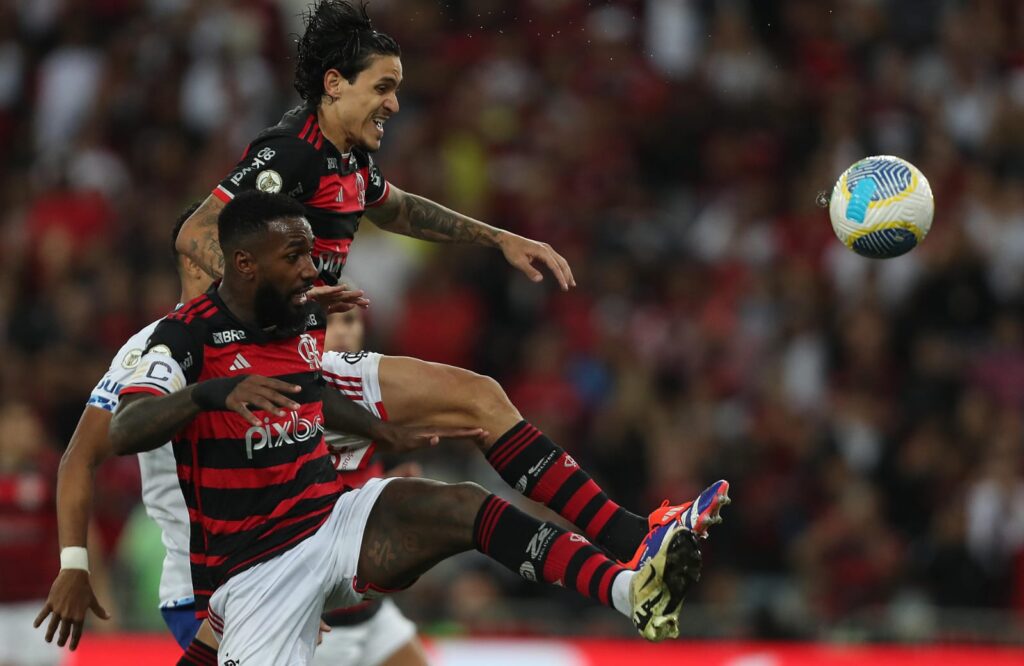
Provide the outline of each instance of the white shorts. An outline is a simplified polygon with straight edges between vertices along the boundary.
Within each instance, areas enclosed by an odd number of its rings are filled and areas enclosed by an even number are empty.
[[[47,618],[38,629],[33,629],[32,625],[40,610],[46,603],[45,598],[36,601],[4,603],[0,605],[0,664],[13,664],[19,666],[57,666],[62,660],[64,650],[57,646],[56,642],[59,632],[54,637],[54,643],[46,643],[45,634],[51,618]]]
[[[416,628],[413,622],[406,618],[391,600],[385,599],[381,608],[375,615],[366,621],[352,626],[333,627],[331,631],[324,634],[323,641],[316,649],[313,662],[314,666],[378,666],[416,636]]]
[[[209,602],[209,620],[219,641],[218,658],[222,664],[234,663],[240,666],[294,666],[308,664],[312,660],[318,634],[320,617],[327,602],[331,608],[353,606],[364,599],[354,588],[364,529],[370,513],[384,487],[391,479],[375,479],[368,481],[362,488],[344,493],[337,502],[329,518],[317,532],[292,549],[231,578],[215,591]]]
[[[323,355],[321,372],[329,388],[333,388],[360,405],[382,420],[387,420],[387,413],[382,402],[379,378],[379,365],[382,354],[366,351],[354,353],[327,352]],[[362,437],[326,430],[324,437],[338,471],[350,471],[362,469],[370,461],[374,448],[373,442]]]

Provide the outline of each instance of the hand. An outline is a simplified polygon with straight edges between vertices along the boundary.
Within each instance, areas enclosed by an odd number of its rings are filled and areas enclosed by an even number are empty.
[[[346,312],[356,307],[365,308],[369,306],[370,301],[364,297],[364,290],[350,290],[347,284],[341,284],[336,286],[320,286],[312,287],[306,294],[308,298],[316,300],[327,314],[341,313]]]
[[[226,408],[234,411],[242,416],[254,426],[261,426],[263,422],[250,411],[249,406],[267,411],[277,416],[284,416],[284,410],[298,410],[301,406],[285,395],[301,392],[301,387],[275,379],[254,375],[249,375],[235,386],[233,390],[229,393],[225,401]]]
[[[530,279],[536,283],[543,279],[542,273],[533,266],[535,259],[543,262],[553,274],[563,292],[576,285],[572,272],[567,261],[552,248],[549,244],[536,241],[507,232],[499,237],[498,244],[508,262],[521,271]]]
[[[489,437],[489,433],[480,428],[451,428],[411,427],[401,426],[382,421],[375,429],[373,439],[384,453],[403,453],[423,448],[436,446],[442,438],[468,438],[481,441]]]
[[[52,615],[45,637],[46,642],[51,642],[58,627],[60,631],[57,645],[62,647],[67,643],[70,634],[69,650],[75,650],[80,640],[87,609],[92,611],[97,617],[106,620],[110,617],[106,610],[100,605],[92,590],[88,572],[80,569],[65,569],[60,571],[52,585],[45,605],[33,623],[34,628],[38,628],[48,616]]]
[[[318,634],[317,642],[317,646],[321,645],[323,641],[324,634],[330,632],[332,629],[328,624],[321,619]]]

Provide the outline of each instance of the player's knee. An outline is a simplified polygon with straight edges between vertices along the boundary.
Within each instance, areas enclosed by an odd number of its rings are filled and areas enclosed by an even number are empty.
[[[444,515],[459,517],[455,522],[467,527],[471,530],[475,521],[479,508],[490,493],[479,485],[473,482],[460,482],[446,485],[443,490],[444,498],[442,502],[444,506]]]
[[[470,423],[493,430],[496,425],[501,428],[507,427],[516,422],[521,418],[504,390],[498,382],[490,377],[466,371],[466,377],[463,379],[466,399],[464,401]],[[478,442],[478,446],[485,451],[489,448],[491,441],[486,442]],[[493,436],[499,436],[501,432],[493,432]]]

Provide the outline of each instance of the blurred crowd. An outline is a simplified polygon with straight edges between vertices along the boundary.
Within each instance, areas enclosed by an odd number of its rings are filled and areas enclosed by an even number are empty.
[[[719,477],[732,481],[734,502],[707,542],[705,578],[694,597],[691,633],[765,637],[807,636],[873,626],[882,638],[977,637],[954,618],[983,618],[979,632],[1024,624],[1024,5],[1014,0],[518,0],[373,0],[370,16],[404,48],[400,107],[376,159],[391,182],[488,222],[550,243],[571,262],[579,287],[570,293],[528,282],[492,250],[432,245],[383,233],[363,223],[347,270],[372,299],[369,348],[469,367],[499,379],[523,414],[573,454],[619,502],[641,514],[668,498],[679,502]],[[298,102],[291,87],[293,34],[301,31],[302,0],[9,0],[0,4],[0,480],[28,478],[48,484],[88,395],[122,341],[176,303],[170,228],[179,211],[206,194],[231,168],[250,138]],[[937,201],[934,228],[922,247],[897,260],[867,261],[842,248],[815,198],[855,159],[880,152],[909,158],[928,176]],[[558,594],[527,589],[471,555],[441,569],[401,598],[412,616],[439,631],[622,632],[629,627]],[[100,471],[96,536],[114,564],[118,603],[152,619],[160,543],[139,513],[137,463],[119,458]],[[429,475],[500,484],[471,452],[447,450],[423,458]],[[0,558],[17,556],[18,530],[7,506],[0,514]],[[50,497],[0,494],[0,501],[42,515],[53,510]],[[22,596],[44,598],[54,569]],[[0,602],[20,600],[2,589]]]

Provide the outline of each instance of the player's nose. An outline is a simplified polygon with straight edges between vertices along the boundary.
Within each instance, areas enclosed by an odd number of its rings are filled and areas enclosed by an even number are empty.
[[[385,100],[384,104],[385,108],[389,113],[393,114],[398,113],[400,109],[400,105],[398,99],[397,94],[392,93]]]

